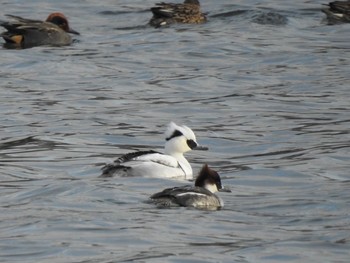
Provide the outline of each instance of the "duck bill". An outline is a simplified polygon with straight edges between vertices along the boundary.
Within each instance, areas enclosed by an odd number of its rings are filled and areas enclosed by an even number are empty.
[[[227,188],[228,187],[224,187],[220,189],[219,188],[219,192],[232,192],[231,189]]]
[[[195,150],[206,151],[210,149],[206,146],[198,145],[194,148],[192,149]]]
[[[73,34],[80,35],[80,33],[71,28],[68,28],[70,29],[66,32]]]

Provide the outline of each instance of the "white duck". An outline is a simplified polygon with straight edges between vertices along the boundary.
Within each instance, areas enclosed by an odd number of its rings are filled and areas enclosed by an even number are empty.
[[[194,149],[207,150],[207,148],[199,146],[196,140],[196,137],[194,133],[189,127],[176,125],[174,122],[170,122],[165,133],[166,142],[164,154],[156,151],[142,151],[129,153],[119,158],[111,164],[109,164],[102,168],[103,173],[102,173],[101,177],[109,177],[117,175],[120,176],[135,176],[150,177],[173,178],[184,179],[189,180],[193,179],[193,174],[191,166],[183,154]]]

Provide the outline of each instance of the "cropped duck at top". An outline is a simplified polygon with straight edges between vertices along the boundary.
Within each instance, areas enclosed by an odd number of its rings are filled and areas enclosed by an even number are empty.
[[[346,23],[350,23],[350,1],[335,1],[328,4],[327,3],[328,8],[325,8],[321,10],[327,15],[327,17],[329,24]]]
[[[45,45],[58,46],[69,45],[72,41],[71,37],[68,33],[76,34],[79,35],[79,33],[71,28],[69,26],[67,18],[61,13],[52,13],[47,17],[46,21],[28,19],[13,15],[6,15],[14,20],[13,21],[1,22],[1,26],[8,31],[1,33],[1,37],[5,40],[5,47],[12,48],[29,48],[37,46]]]
[[[154,194],[149,198],[159,207],[177,207],[175,206],[193,207],[203,209],[208,209],[210,210],[222,208],[224,205],[222,199],[213,193],[220,191],[231,191],[223,188],[221,182],[221,178],[217,172],[209,168],[206,163],[201,170],[195,182],[195,186],[182,186],[178,187],[168,188],[160,192]]]
[[[155,27],[159,27],[175,23],[197,24],[206,22],[206,15],[200,11],[200,4],[198,0],[185,0],[183,4],[166,3],[162,2],[156,4],[156,6],[151,8],[153,15],[149,23]]]
[[[115,175],[122,176],[135,176],[148,177],[169,178],[186,179],[188,180],[193,179],[193,175],[191,166],[183,154],[194,149],[201,150],[207,150],[207,148],[198,145],[195,134],[189,127],[176,125],[173,121],[168,126],[165,135],[166,140],[164,153],[153,151],[142,151],[129,153],[119,158],[111,164],[109,164],[102,168],[102,173],[101,177],[110,177]]]

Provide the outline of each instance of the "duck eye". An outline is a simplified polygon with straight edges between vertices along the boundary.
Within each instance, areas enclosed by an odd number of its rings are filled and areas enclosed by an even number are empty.
[[[65,31],[68,31],[69,27],[66,19],[58,16],[55,16],[53,17],[49,20],[47,21],[50,22],[56,25]]]
[[[170,140],[175,137],[178,137],[183,135],[182,132],[181,132],[177,130],[175,130],[171,136],[167,138],[166,137],[166,141]]]
[[[195,141],[191,140],[187,140],[187,144],[191,150],[192,149],[193,149],[197,147],[197,143]]]

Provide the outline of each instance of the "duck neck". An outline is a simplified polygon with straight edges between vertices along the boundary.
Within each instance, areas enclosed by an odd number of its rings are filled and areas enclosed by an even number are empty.
[[[166,152],[168,151],[164,152],[168,155],[170,155],[175,158],[178,162],[179,165],[183,171],[185,175],[185,179],[188,180],[194,179],[193,178],[193,174],[192,169],[190,164],[187,160],[182,153]]]
[[[184,172],[185,176],[185,179],[190,180],[188,179],[193,179],[193,174],[192,169],[190,164],[185,157],[181,154],[182,155],[178,157],[174,157],[178,160],[179,165]]]

